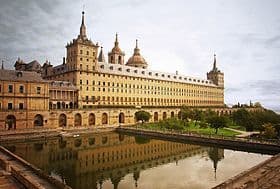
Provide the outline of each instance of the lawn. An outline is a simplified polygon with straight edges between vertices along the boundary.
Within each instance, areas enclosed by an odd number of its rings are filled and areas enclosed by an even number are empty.
[[[215,133],[215,129],[212,128],[208,126],[209,127],[204,128],[200,128],[198,123],[196,126],[195,123],[191,122],[184,126],[184,129],[180,131],[182,131],[189,132],[206,135],[217,136],[226,136],[230,137],[235,136],[241,134],[238,132],[232,131],[225,128],[223,128],[219,129],[217,134]],[[167,129],[163,127],[165,126],[159,125],[159,123],[145,123],[147,124],[142,124],[138,125],[138,127],[146,129],[159,130],[167,130]]]

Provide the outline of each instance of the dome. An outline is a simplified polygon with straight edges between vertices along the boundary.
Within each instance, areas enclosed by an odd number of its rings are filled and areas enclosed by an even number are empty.
[[[132,57],[129,58],[126,64],[128,66],[130,66],[142,68],[147,68],[148,65],[145,59],[141,56],[140,51],[140,49],[138,47],[138,42],[136,39],[136,46],[134,50],[134,55],[133,53]]]
[[[110,53],[111,54],[119,54],[124,55],[124,52],[120,49],[118,39],[118,34],[116,34],[115,44]]]

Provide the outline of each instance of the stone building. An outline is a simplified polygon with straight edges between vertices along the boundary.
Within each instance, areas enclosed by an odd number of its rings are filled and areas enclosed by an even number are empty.
[[[207,75],[207,79],[197,78],[176,74],[154,71],[147,69],[148,64],[140,52],[137,39],[133,55],[128,60],[124,65],[124,59],[125,53],[120,49],[118,35],[116,35],[115,43],[113,48],[108,54],[108,62],[107,64],[102,49],[97,59],[97,55],[98,45],[94,43],[87,38],[83,11],[80,33],[77,38],[67,45],[67,55],[66,62],[60,65],[54,67],[51,65],[43,66],[44,78],[54,80],[62,80],[72,82],[79,90],[79,108],[85,108],[118,106],[125,107],[178,107],[184,105],[195,107],[220,107],[224,106],[224,92],[223,73],[217,69],[215,55],[213,69]]]
[[[141,109],[149,112],[152,116],[151,121],[157,121],[171,117],[179,116],[182,104],[191,107],[198,107],[202,109],[211,108],[215,111],[224,114],[228,114],[235,110],[224,107],[224,75],[217,67],[216,54],[214,57],[213,67],[207,75],[207,78],[199,78],[183,75],[176,73],[167,73],[148,69],[148,63],[140,53],[140,50],[137,39],[133,54],[125,64],[125,53],[120,49],[118,34],[116,36],[113,48],[108,54],[108,62],[105,58],[102,46],[98,56],[98,43],[95,43],[88,38],[86,33],[85,16],[83,11],[79,35],[66,45],[66,57],[60,65],[54,66],[47,60],[41,67],[35,61],[29,67],[20,59],[16,62],[15,67],[17,71],[5,70],[2,69],[0,79],[2,90],[0,98],[1,111],[0,124],[0,129],[11,128],[33,128],[35,124],[35,120],[36,113],[45,112],[42,116],[43,124],[44,128],[69,127],[112,126],[117,126],[121,124],[135,124],[135,113]],[[24,90],[24,96],[19,91],[11,93],[7,92],[9,85],[14,85],[17,91],[20,85],[24,85],[24,89],[30,88],[30,90]],[[29,103],[24,110],[18,110],[20,101],[24,101]],[[16,127],[10,127],[8,123],[15,119],[17,123]],[[37,87],[41,87],[44,92],[36,93]],[[12,104],[12,110],[6,108]],[[29,70],[33,72],[20,71],[18,70]],[[34,114],[30,113],[34,110]]]
[[[41,78],[41,75],[35,72],[18,71],[12,70],[7,70],[1,69],[0,72],[0,127],[7,130],[19,128],[24,128],[42,126],[48,122],[44,117],[48,117],[49,95],[49,82]]]

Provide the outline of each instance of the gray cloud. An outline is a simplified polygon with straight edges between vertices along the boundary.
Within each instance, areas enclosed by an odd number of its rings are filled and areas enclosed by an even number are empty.
[[[279,55],[280,39],[279,33],[280,25],[280,15],[279,11],[280,1],[274,0],[267,1],[263,0],[232,0],[226,1],[220,0],[206,1],[202,0],[190,1],[177,0],[173,1],[145,0],[118,0],[114,1],[95,0],[84,2],[86,6],[86,22],[88,35],[94,42],[98,42],[103,45],[105,51],[109,51],[112,47],[115,33],[118,32],[120,37],[120,46],[126,53],[126,60],[132,54],[135,39],[139,37],[139,44],[143,55],[149,63],[151,69],[173,72],[177,70],[188,75],[193,75],[205,78],[207,72],[211,68],[215,52],[218,56],[218,67],[225,73],[226,91],[226,103],[245,102],[249,99],[262,100],[263,104],[280,110],[279,87],[280,53]],[[33,0],[1,0],[0,7],[0,59],[6,61],[5,66],[11,68],[18,56],[27,61],[36,59],[41,63],[48,59],[54,64],[60,64],[63,56],[65,56],[65,45],[78,35],[83,1],[71,0],[67,1],[57,0],[41,1]]]

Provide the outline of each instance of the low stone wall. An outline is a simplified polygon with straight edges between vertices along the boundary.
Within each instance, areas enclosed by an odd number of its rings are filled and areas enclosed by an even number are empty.
[[[189,134],[172,133],[168,132],[154,131],[142,129],[129,128],[125,128],[123,127],[121,128],[116,128],[117,131],[126,134],[140,135],[155,138],[173,141],[176,142],[188,142],[197,144],[201,144],[209,146],[213,146],[218,145],[219,147],[231,149],[236,150],[240,150],[254,152],[264,153],[268,154],[273,155],[280,153],[280,145],[279,145],[268,143],[253,142],[245,140],[235,140],[234,138],[230,139],[222,138],[215,138],[195,135]]]
[[[70,189],[72,188],[68,186],[55,178],[50,176],[46,174],[41,170],[37,168],[33,165],[27,162],[23,159],[16,155],[10,152],[3,147],[0,146],[0,165],[8,172],[27,188],[34,189],[50,188],[59,189]]]

